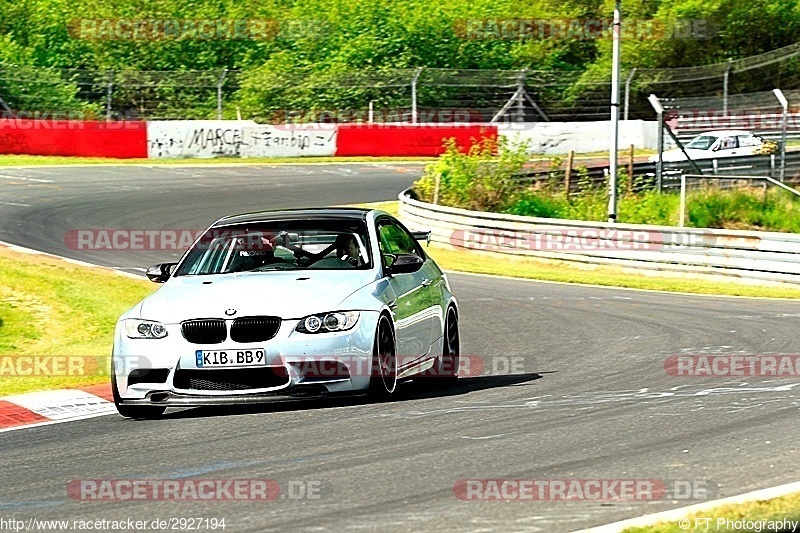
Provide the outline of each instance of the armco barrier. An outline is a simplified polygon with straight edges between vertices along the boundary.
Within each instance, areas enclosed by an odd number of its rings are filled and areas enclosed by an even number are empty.
[[[589,264],[606,265],[650,271],[665,271],[684,274],[710,274],[736,277],[746,281],[800,284],[800,234],[707,229],[689,229],[666,226],[603,223],[494,214],[428,204],[411,198],[409,190],[399,195],[400,219],[412,230],[431,230],[431,241],[460,248],[538,257]]]
[[[146,123],[142,121],[117,121],[113,122],[91,121],[41,120],[9,118],[0,120],[0,154],[12,154],[128,158],[147,158],[147,140]]]
[[[371,124],[342,124],[338,126],[337,156],[435,156],[444,153],[443,143],[445,139],[455,138],[458,146],[465,150],[481,139],[488,138],[496,138],[498,133],[496,126],[484,125],[469,125],[459,126]]]

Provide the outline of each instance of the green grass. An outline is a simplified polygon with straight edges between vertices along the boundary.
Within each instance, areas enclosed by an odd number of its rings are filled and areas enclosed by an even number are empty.
[[[35,390],[70,387],[106,382],[108,373],[106,366],[111,350],[115,323],[120,315],[156,287],[150,281],[127,278],[107,269],[91,269],[46,256],[21,253],[0,247],[0,396]],[[85,366],[86,372],[81,375],[63,376],[19,376],[13,359],[22,356],[82,356],[93,363]]]
[[[686,532],[695,533],[717,532],[734,533],[758,533],[776,530],[763,528],[727,528],[724,523],[717,523],[718,518],[728,519],[734,522],[743,520],[748,521],[762,522],[787,520],[796,521],[800,520],[800,494],[793,494],[769,500],[763,500],[734,505],[728,505],[688,515],[686,519],[690,527],[682,528],[679,521],[657,524],[653,526],[627,528],[622,533],[682,533]],[[708,523],[710,527],[705,527],[706,518],[710,519]]]

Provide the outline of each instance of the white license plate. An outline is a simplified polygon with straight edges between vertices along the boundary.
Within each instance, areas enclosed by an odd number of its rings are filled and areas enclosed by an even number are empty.
[[[222,349],[220,350],[196,350],[196,363],[197,367],[205,367],[260,366],[265,364],[265,350],[261,349]]]

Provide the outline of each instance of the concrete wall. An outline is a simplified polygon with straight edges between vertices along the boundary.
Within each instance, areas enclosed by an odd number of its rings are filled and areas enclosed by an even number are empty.
[[[173,121],[151,121],[147,123],[147,158],[197,158],[236,157],[240,155],[244,137],[243,128],[247,126],[257,126],[254,121],[181,120]]]
[[[594,121],[592,122],[542,122],[531,124],[501,124],[498,129],[500,134],[512,141],[522,140],[530,142],[530,150],[531,154],[550,155],[563,155],[573,150],[577,153],[608,152],[610,147],[611,121]],[[631,120],[620,121],[619,142],[620,149],[624,149],[632,144],[637,148],[657,149],[657,123],[653,121]]]
[[[256,157],[292,157],[315,156],[335,156],[337,149],[337,128],[333,125],[328,125],[308,124],[310,125],[282,125],[278,126],[266,125],[248,126],[243,129],[244,142],[241,149],[241,157],[247,158]]]
[[[503,136],[512,141],[521,140],[529,142],[532,154],[561,155],[573,150],[577,153],[608,152],[610,121],[572,123],[488,124],[342,124],[260,125],[252,121],[186,120],[138,122],[108,122],[25,120],[10,119],[0,121],[0,153],[56,155],[75,155],[108,157],[171,158],[347,156],[435,156],[443,152],[442,143],[445,138],[455,138],[459,147],[465,151],[474,143],[486,137]],[[622,121],[620,128],[620,150],[632,144],[638,148],[656,149],[656,122]]]

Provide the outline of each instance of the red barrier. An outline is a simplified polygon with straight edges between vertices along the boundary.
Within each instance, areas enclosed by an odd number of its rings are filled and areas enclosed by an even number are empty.
[[[443,142],[449,138],[455,138],[458,146],[464,151],[474,144],[486,138],[498,138],[497,126],[442,126],[424,125],[344,124],[338,126],[337,156],[436,156],[444,153]]]
[[[89,121],[46,120],[10,118],[0,120],[0,154],[16,154],[124,158],[147,158],[147,142],[146,121],[123,121],[111,122]]]

